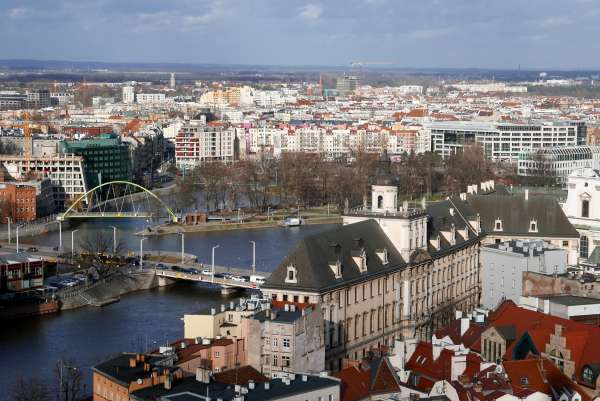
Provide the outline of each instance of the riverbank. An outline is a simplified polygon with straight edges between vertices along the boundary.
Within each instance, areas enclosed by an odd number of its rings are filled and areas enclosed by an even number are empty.
[[[192,225],[172,224],[164,224],[156,226],[150,229],[146,229],[136,232],[135,235],[142,236],[158,236],[182,233],[192,233],[237,230],[246,230],[281,227],[283,229],[287,228],[281,225],[281,220],[267,220],[263,221],[252,221],[240,223],[232,222],[218,222]],[[325,217],[311,217],[307,218],[303,217],[303,225],[308,225],[341,224],[342,220],[341,216],[327,216]]]
[[[159,286],[158,280],[153,271],[144,271],[131,274],[120,273],[116,273],[93,284],[84,286],[80,288],[76,287],[64,291],[58,294],[60,302],[61,310],[70,310],[80,308],[86,306],[101,306],[118,301],[122,295],[138,291],[154,289]]]

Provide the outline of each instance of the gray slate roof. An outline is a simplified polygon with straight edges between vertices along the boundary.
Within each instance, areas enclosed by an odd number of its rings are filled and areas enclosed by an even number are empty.
[[[296,247],[283,261],[267,280],[263,288],[271,288],[320,292],[340,287],[350,282],[358,282],[370,277],[407,266],[402,257],[377,223],[373,219],[343,226],[306,237],[298,242]],[[361,273],[351,255],[362,249],[365,250],[367,258],[367,272]],[[297,283],[285,283],[287,268],[292,264],[297,270]],[[329,266],[330,262],[339,259],[342,266],[342,277],[337,279]],[[384,265],[374,250],[387,248],[389,264]]]
[[[569,221],[555,198],[547,195],[530,194],[527,201],[523,194],[503,195],[489,194],[491,195],[467,195],[467,201],[474,211],[480,214],[482,230],[487,234],[495,233],[494,226],[496,219],[501,218],[503,229],[501,233],[505,235],[512,235],[524,237],[545,237],[564,238],[569,237],[578,238],[579,234]],[[530,220],[536,220],[538,233],[529,233]]]
[[[450,231],[453,224],[456,230],[464,230],[468,225],[468,216],[476,214],[469,205],[457,198],[453,198],[452,201],[446,200],[427,203],[426,211],[429,216],[428,227],[428,239],[435,239],[439,233],[440,243],[440,249],[436,250],[429,246],[429,252],[433,258],[445,253],[478,240],[478,236],[470,229],[467,230],[467,237],[463,238],[457,231],[456,243],[454,246],[449,243],[441,233],[441,231]],[[450,212],[451,207],[455,209],[454,216]]]

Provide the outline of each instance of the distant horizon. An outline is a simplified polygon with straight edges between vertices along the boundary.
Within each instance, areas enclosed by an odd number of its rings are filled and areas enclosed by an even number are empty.
[[[269,68],[297,68],[316,69],[320,68],[329,69],[347,69],[349,73],[364,70],[399,70],[422,71],[487,71],[524,72],[600,72],[600,67],[592,68],[551,68],[522,66],[519,68],[487,67],[469,66],[462,67],[442,66],[405,66],[398,64],[385,64],[371,65],[367,63],[360,67],[351,65],[335,64],[257,64],[235,63],[165,62],[155,61],[113,61],[66,59],[16,58],[8,58],[4,59],[0,59],[0,68],[16,68],[13,66],[2,64],[25,64],[30,63],[45,64],[77,64],[76,69],[79,70],[86,69],[85,64],[124,66],[162,66],[185,67],[238,67],[242,68],[246,67]],[[18,68],[43,68],[32,66],[24,66]],[[67,65],[61,68],[68,69]]]

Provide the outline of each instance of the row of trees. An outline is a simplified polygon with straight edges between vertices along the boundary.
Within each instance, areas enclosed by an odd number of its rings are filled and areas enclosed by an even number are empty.
[[[22,377],[17,380],[10,391],[13,401],[76,401],[81,400],[85,395],[85,386],[83,383],[83,377],[82,370],[75,364],[73,360],[64,361],[60,360],[56,365],[54,369],[54,378],[51,384],[39,378],[35,377],[26,379]]]
[[[278,159],[259,157],[255,160],[246,160],[233,163],[206,163],[186,173],[178,179],[174,202],[178,209],[202,209],[202,204],[209,210],[233,210],[244,206],[265,210],[269,205],[276,203],[284,207],[305,206],[317,206],[329,203],[343,205],[347,199],[350,205],[361,204],[364,196],[368,195],[377,170],[379,155],[361,152],[354,155],[352,163],[327,161],[315,154],[297,153],[285,153]],[[414,197],[436,193],[456,193],[465,189],[467,185],[480,182],[494,177],[494,165],[487,160],[481,147],[473,146],[444,160],[439,155],[429,152],[421,154],[404,154],[398,162],[392,164],[392,173],[397,177],[400,194]]]

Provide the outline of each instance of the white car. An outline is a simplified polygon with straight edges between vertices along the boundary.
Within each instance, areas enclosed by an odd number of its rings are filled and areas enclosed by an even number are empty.
[[[234,281],[241,282],[245,282],[247,281],[246,278],[245,278],[241,276],[235,276],[235,275],[231,277],[231,280]]]
[[[203,275],[210,276],[214,275],[213,274],[212,270],[207,269],[203,269],[201,273]]]

